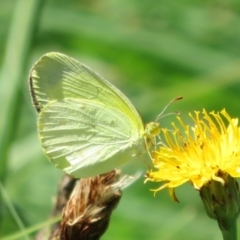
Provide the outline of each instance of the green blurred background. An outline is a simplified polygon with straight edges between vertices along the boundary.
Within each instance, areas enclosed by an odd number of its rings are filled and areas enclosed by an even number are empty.
[[[43,54],[50,51],[58,51],[71,56],[88,65],[123,91],[140,111],[145,121],[154,120],[157,115],[172,98],[183,95],[184,99],[171,105],[167,111],[180,111],[183,119],[188,119],[187,115],[189,111],[205,109],[218,111],[225,107],[232,117],[240,117],[240,6],[238,1],[230,0],[207,1],[203,0],[161,0],[157,1],[121,0],[9,0],[0,2],[0,137],[0,179],[6,193],[26,228],[45,221],[51,211],[58,182],[63,173],[54,167],[43,154],[37,137],[36,114],[32,106],[28,90],[28,73],[33,63]],[[197,191],[187,184],[175,190],[181,203],[176,203],[171,200],[167,190],[161,191],[154,197],[149,188],[157,188],[158,184],[143,184],[143,177],[126,189],[118,207],[113,214],[109,229],[102,238],[103,240],[162,239],[166,240],[187,239],[222,239],[216,222],[207,217]],[[0,239],[9,234],[20,231],[1,192],[0,219]],[[148,167],[140,160],[130,163],[122,168],[124,172],[134,173],[140,170],[144,173]],[[175,116],[171,116],[161,119],[162,127],[169,127]]]

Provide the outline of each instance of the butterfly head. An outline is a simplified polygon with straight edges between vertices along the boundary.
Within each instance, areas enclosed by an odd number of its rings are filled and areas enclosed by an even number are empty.
[[[148,150],[152,145],[155,145],[156,141],[155,142],[156,136],[158,136],[160,133],[160,129],[161,131],[160,124],[157,122],[151,122],[147,124],[145,128],[145,132],[146,146]]]
[[[146,127],[146,132],[145,132],[147,137],[154,137],[158,135],[159,135],[160,131],[160,124],[157,122],[151,122],[147,124]]]
[[[160,140],[159,134],[160,134],[161,129],[160,127],[159,120],[163,117],[170,115],[175,114],[179,115],[181,113],[177,112],[174,112],[165,114],[165,111],[170,104],[175,101],[181,100],[183,98],[181,97],[177,97],[170,101],[158,116],[157,116],[155,121],[150,123],[146,124],[145,129],[145,134],[146,148],[148,149],[155,145],[156,147],[156,137],[159,137]]]

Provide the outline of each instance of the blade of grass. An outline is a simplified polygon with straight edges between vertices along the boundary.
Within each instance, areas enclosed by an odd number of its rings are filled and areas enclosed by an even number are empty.
[[[22,83],[22,78],[26,70],[26,65],[28,58],[30,47],[33,37],[33,33],[36,29],[38,25],[41,7],[44,1],[42,0],[18,0],[15,9],[6,46],[5,54],[1,71],[0,80],[0,93],[2,105],[1,106],[0,133],[0,181],[3,183],[7,173],[8,157],[8,150],[15,133],[18,119],[18,109],[20,105],[19,97],[20,95],[20,87]]]
[[[21,233],[24,233],[25,232],[25,228],[24,225],[19,217],[19,216],[16,211],[8,196],[8,195],[3,186],[1,182],[0,183],[0,192],[3,198],[4,199],[7,206],[19,228]],[[27,234],[24,234],[24,239],[29,240],[30,240],[30,239]]]
[[[25,231],[23,232],[19,232],[6,236],[0,239],[3,240],[15,240],[20,238],[28,234],[31,234],[37,231],[46,227],[48,227],[57,222],[61,219],[61,216],[56,216],[48,220],[43,222],[30,227],[30,228],[25,229]]]

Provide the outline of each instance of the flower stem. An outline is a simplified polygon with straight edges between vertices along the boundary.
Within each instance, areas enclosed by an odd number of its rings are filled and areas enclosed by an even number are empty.
[[[224,223],[218,223],[221,231],[222,232],[223,240],[237,240],[237,218],[236,218]]]

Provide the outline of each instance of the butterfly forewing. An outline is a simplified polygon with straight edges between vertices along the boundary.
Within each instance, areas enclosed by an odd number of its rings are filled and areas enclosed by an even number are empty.
[[[97,101],[114,108],[122,109],[122,111],[130,117],[134,119],[139,126],[143,125],[140,115],[127,97],[123,94],[115,87],[96,73],[76,60],[70,57],[60,53],[56,53],[52,52],[45,55],[34,65],[30,75],[30,89],[34,105],[38,112],[40,112],[42,108],[52,100],[62,100],[66,98],[87,99]]]

